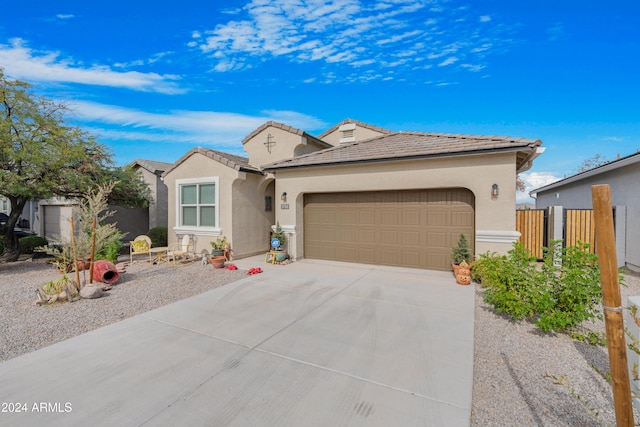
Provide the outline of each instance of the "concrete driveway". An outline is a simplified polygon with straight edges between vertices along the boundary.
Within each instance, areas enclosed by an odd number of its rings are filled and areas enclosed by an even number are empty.
[[[111,325],[0,364],[0,425],[23,426],[143,426],[325,426],[348,425],[394,426],[469,426],[473,371],[474,286],[457,286],[451,273],[305,260],[285,266],[266,266],[257,258],[235,262],[241,268],[261,266],[266,272]],[[14,413],[17,403],[27,412]]]

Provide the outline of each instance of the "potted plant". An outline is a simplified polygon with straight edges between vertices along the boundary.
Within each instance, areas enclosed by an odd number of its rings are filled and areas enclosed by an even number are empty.
[[[210,244],[212,248],[211,255],[212,256],[224,256],[224,251],[227,246],[228,246],[228,242],[225,235],[221,237],[218,237],[215,241],[211,241]]]
[[[472,255],[469,243],[465,235],[462,232],[459,236],[456,246],[453,247],[451,251],[452,261],[452,266],[457,283],[464,285],[470,284],[471,280],[470,276],[471,268]]]
[[[223,237],[218,237],[215,241],[211,241],[210,244],[212,248],[211,255],[207,261],[215,268],[223,268],[227,260],[225,252],[229,250],[229,244],[225,236],[221,236]]]
[[[277,262],[281,262],[285,260],[287,256],[286,250],[284,250],[284,246],[287,240],[285,232],[282,229],[278,221],[275,228],[275,229],[272,233],[271,244],[272,248],[272,252],[275,252],[275,257]]]

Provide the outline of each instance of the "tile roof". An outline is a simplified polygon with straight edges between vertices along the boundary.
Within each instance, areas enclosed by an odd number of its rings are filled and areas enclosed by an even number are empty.
[[[355,124],[360,127],[373,130],[381,133],[388,134],[393,133],[393,131],[389,130],[366,123],[351,119],[347,118],[334,126],[320,135],[318,138],[322,139],[331,133],[339,129],[339,127],[345,124],[349,124],[351,123]]]
[[[500,151],[521,151],[526,153],[518,157],[518,169],[531,158],[528,152],[535,152],[535,148],[542,144],[541,140],[535,139],[516,138],[501,136],[481,136],[454,134],[411,132],[396,132],[370,139],[334,147],[317,152],[261,166],[265,171],[289,168],[334,165],[382,161],[405,160],[419,158],[477,154]]]
[[[277,128],[301,136],[303,136],[309,140],[311,140],[322,146],[327,147],[332,147],[332,145],[327,143],[316,137],[309,134],[302,130],[280,123],[273,121],[268,121],[256,129],[248,135],[241,141],[243,145],[262,131],[268,127],[272,127]]]
[[[140,165],[142,167],[150,172],[158,175],[170,168],[174,164],[170,163],[150,160],[140,159],[135,159],[130,165],[132,166],[136,164]]]
[[[262,171],[258,168],[249,165],[247,158],[206,148],[198,147],[189,151],[183,156],[170,168],[165,171],[163,175],[166,175],[185,161],[194,154],[200,154],[216,161],[235,170],[253,173],[262,174]]]

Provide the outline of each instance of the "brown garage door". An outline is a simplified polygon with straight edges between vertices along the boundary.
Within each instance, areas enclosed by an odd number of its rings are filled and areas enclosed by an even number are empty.
[[[465,233],[472,245],[474,241],[474,195],[467,189],[445,189],[441,190],[418,190],[374,192],[305,194],[304,203],[304,245],[305,257],[319,259],[445,270],[451,270],[450,249],[456,242],[460,233]]]

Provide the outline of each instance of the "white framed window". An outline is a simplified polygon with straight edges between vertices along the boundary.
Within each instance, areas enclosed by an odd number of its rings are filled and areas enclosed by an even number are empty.
[[[176,180],[176,225],[175,230],[181,233],[193,233],[215,235],[220,234],[219,219],[219,176],[201,178]]]

